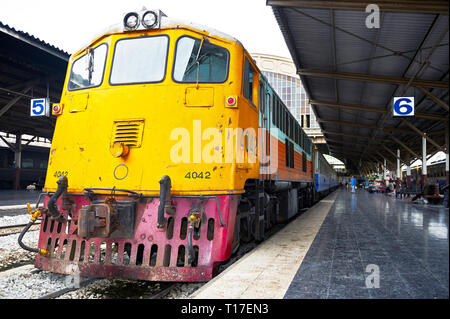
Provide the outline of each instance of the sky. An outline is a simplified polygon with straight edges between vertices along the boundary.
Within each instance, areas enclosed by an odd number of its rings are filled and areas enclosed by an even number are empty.
[[[238,39],[250,53],[257,53],[270,54],[290,58],[289,52],[270,6],[266,6],[266,0],[130,0],[79,0],[75,1],[51,0],[0,0],[0,21],[18,30],[24,31],[71,54],[75,52],[111,25],[122,21],[122,15],[127,12],[141,10],[144,5],[147,9],[160,9],[169,17],[181,19],[208,26],[230,35]]]

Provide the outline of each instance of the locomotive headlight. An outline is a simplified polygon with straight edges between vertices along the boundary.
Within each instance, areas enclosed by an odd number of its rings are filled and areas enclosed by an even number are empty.
[[[154,27],[157,23],[157,16],[155,12],[151,11],[148,11],[144,13],[142,17],[142,23],[146,28],[150,28]]]
[[[134,30],[138,28],[139,24],[139,17],[137,13],[135,12],[131,12],[127,14],[126,14],[123,21],[124,25],[124,27],[128,30]]]

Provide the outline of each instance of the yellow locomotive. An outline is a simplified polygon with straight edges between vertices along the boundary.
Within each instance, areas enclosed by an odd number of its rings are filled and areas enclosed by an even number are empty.
[[[44,206],[37,209],[33,217],[44,215],[37,249],[22,247],[40,253],[35,261],[38,268],[55,272],[101,277],[119,277],[163,281],[205,281],[213,276],[219,264],[229,258],[242,240],[263,240],[265,231],[273,224],[285,220],[296,214],[299,208],[310,205],[314,199],[313,150],[312,143],[263,76],[242,44],[234,38],[209,28],[171,19],[158,10],[144,10],[123,15],[123,23],[113,27],[71,56],[60,102],[53,105],[53,113],[57,118],[50,154],[44,192]]]

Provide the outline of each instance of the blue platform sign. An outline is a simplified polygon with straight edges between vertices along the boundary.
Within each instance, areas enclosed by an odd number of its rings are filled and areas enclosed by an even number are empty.
[[[48,117],[50,113],[50,102],[48,98],[39,98],[37,99],[31,99],[30,108],[30,116],[46,116]]]
[[[394,97],[393,100],[393,116],[414,116],[415,107],[414,102],[414,97]]]

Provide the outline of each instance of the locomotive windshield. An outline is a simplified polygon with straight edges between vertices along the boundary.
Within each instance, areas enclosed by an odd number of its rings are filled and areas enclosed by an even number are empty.
[[[228,51],[224,48],[205,41],[207,40],[196,39],[185,36],[179,39],[177,43],[174,70],[173,74],[174,80],[178,82],[199,83],[221,83],[225,81],[228,73]]]
[[[164,80],[169,39],[167,36],[153,36],[149,37],[143,37],[122,39],[116,42],[110,80],[110,84],[125,84],[138,83],[159,82]]]
[[[105,66],[105,62],[107,50],[107,44],[101,44],[74,62],[72,68],[69,79],[68,86],[68,90],[75,90],[93,87],[100,85],[102,81],[103,73]]]

